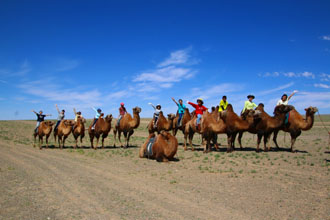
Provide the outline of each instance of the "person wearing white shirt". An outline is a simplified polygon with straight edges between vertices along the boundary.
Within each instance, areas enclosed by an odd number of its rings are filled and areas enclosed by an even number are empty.
[[[297,90],[294,90],[292,94],[288,97],[287,94],[283,94],[280,100],[277,102],[277,106],[280,105],[288,105],[288,102],[294,94],[298,92]]]

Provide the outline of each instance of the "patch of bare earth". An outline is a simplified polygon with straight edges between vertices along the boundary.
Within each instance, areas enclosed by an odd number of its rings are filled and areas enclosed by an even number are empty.
[[[88,148],[90,146],[88,136],[84,138],[83,148],[73,149],[73,139],[71,135],[64,150],[60,150],[54,146],[53,136],[50,140],[51,148],[41,150],[32,147],[32,133],[34,122],[22,121],[0,122],[0,219],[330,219],[330,160],[327,134],[317,121],[312,131],[304,132],[295,145],[299,151],[296,155],[284,150],[258,154],[254,152],[256,138],[248,134],[243,135],[245,150],[228,154],[224,152],[227,146],[222,146],[221,151],[204,154],[197,148],[201,141],[197,135],[194,141],[198,151],[182,151],[182,134],[178,134],[180,146],[177,156],[178,161],[166,163],[157,163],[156,161],[138,158],[138,149],[147,135],[146,125],[149,120],[143,120],[139,128],[132,137],[132,147],[127,149],[113,148],[112,132],[106,142],[107,148],[94,151]],[[289,146],[289,134],[284,137],[282,132],[278,139],[281,146]],[[220,144],[226,143],[224,135],[219,135]]]

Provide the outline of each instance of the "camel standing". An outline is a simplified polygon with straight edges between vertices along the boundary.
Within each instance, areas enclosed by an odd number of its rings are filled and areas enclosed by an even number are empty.
[[[74,126],[73,133],[72,131],[75,140],[75,144],[74,148],[77,148],[78,143],[78,139],[80,136],[80,147],[82,147],[82,139],[84,138],[85,134],[85,128],[84,123],[87,121],[83,118],[78,116],[76,124]]]
[[[258,152],[260,151],[259,149],[262,138],[264,138],[264,151],[268,151],[270,150],[270,146],[267,147],[270,137],[272,133],[273,132],[283,126],[283,125],[285,121],[285,115],[294,108],[293,106],[289,105],[280,105],[275,107],[274,112],[274,116],[272,117],[267,114],[264,110],[264,108],[263,104],[261,105],[257,105],[259,106],[255,109],[260,111],[259,118],[260,121],[256,124],[256,131],[258,138],[257,143],[257,147],[256,151]]]
[[[56,143],[56,137],[58,137],[58,142],[60,150],[61,149],[64,147],[65,141],[69,135],[72,131],[72,129],[74,124],[75,123],[70,120],[62,120],[55,131],[54,132],[54,138]]]
[[[194,114],[190,121],[187,122],[185,126],[184,135],[184,149],[186,152],[187,148],[187,137],[189,140],[189,144],[191,148],[192,151],[194,151],[194,148],[192,144],[192,140],[195,133],[197,133],[202,134],[199,132],[201,131],[196,129],[197,120],[197,116]]]
[[[115,126],[113,130],[114,136],[114,148],[116,145],[116,135],[118,131],[118,137],[121,147],[123,147],[121,140],[121,131],[124,134],[126,147],[130,146],[129,145],[130,136],[134,133],[134,129],[138,128],[138,127],[140,124],[140,117],[139,115],[141,111],[141,109],[142,108],[137,107],[133,108],[133,119],[131,115],[132,114],[127,113],[124,115],[120,121],[119,126],[118,125],[116,120],[115,125]]]
[[[41,122],[38,128],[37,132],[34,132],[34,146],[33,144],[34,148],[36,144],[36,138],[38,135],[39,139],[39,146],[40,150],[42,149],[43,139],[44,136],[46,136],[46,146],[48,149],[48,139],[52,131],[52,127],[54,124],[54,122],[50,121],[45,121]]]
[[[92,129],[93,123],[93,121],[91,124],[88,129],[91,144],[91,148],[93,148],[96,150],[98,146],[100,136],[102,135],[102,148],[104,148],[104,140],[108,135],[111,129],[111,124],[112,118],[113,118],[111,114],[106,116],[105,118],[101,117],[104,115],[102,114],[97,121],[94,127],[96,129]],[[93,144],[94,137],[96,137],[97,141],[95,147]]]
[[[273,140],[277,148],[279,149],[279,147],[277,143],[277,137],[279,130],[283,130],[285,132],[289,132],[291,137],[291,152],[296,152],[294,149],[294,144],[298,136],[299,137],[302,131],[310,130],[312,128],[314,121],[314,117],[315,113],[319,110],[315,107],[309,107],[305,109],[306,113],[306,119],[305,119],[294,109],[292,109],[289,113],[288,125],[284,125],[278,129],[277,128],[274,132]]]
[[[170,160],[173,160],[174,157],[177,152],[178,147],[178,143],[177,139],[168,132],[164,131],[161,131],[156,137],[154,133],[148,135],[150,136],[148,138],[146,141],[141,147],[139,153],[140,158],[147,157],[152,158],[150,159],[155,159],[159,162],[166,162]],[[153,143],[152,150],[152,155],[146,156],[147,150],[147,146],[149,142],[150,138],[155,138],[154,145]]]
[[[154,119],[151,120],[148,125],[148,130],[149,134],[156,132],[159,134],[162,130],[168,131],[172,129],[173,125],[173,123],[175,116],[174,114],[168,114],[168,119],[165,118],[162,111],[161,113],[160,111],[159,116],[157,121],[157,125],[158,126],[154,127]]]
[[[201,122],[201,132],[203,137],[206,141],[206,144],[204,148],[204,152],[210,152],[211,150],[211,140],[213,140],[214,145],[217,150],[219,149],[217,142],[217,134],[226,133],[226,125],[222,119],[218,119],[218,113],[215,111],[211,113],[210,113],[206,111],[203,115]]]
[[[227,152],[232,152],[235,148],[235,140],[238,132],[247,131],[254,120],[253,119],[253,113],[255,112],[251,112],[248,116],[246,120],[244,120],[235,113],[231,104],[228,104],[227,109],[221,113],[221,120],[222,118],[226,125],[227,143],[228,141]]]
[[[182,117],[181,122],[181,126],[178,126],[178,123],[179,115],[178,113],[173,121],[173,129],[172,131],[174,136],[176,136],[178,130],[180,130],[184,133],[186,123],[190,121],[191,119],[191,115],[188,108],[186,108],[183,116]]]

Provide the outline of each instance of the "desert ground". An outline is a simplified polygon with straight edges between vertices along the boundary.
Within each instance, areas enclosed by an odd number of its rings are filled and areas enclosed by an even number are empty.
[[[142,159],[138,158],[138,149],[147,137],[147,124],[150,119],[142,119],[140,126],[135,132],[131,140],[131,147],[127,149],[114,148],[112,130],[106,141],[106,149],[91,150],[87,131],[82,148],[75,149],[72,134],[66,143],[66,147],[62,151],[55,145],[53,136],[50,137],[50,147],[41,150],[33,147],[32,133],[36,121],[0,121],[0,219],[330,219],[330,159],[329,136],[316,115],[316,121],[312,130],[303,132],[296,142],[297,153],[288,152],[290,136],[280,132],[278,140],[283,150],[267,152],[255,153],[256,137],[245,132],[243,139],[245,148],[229,154],[225,152],[227,143],[225,134],[218,135],[222,150],[204,154],[200,147],[201,139],[197,134],[194,139],[195,151],[184,151],[182,146],[183,140],[182,132],[178,132],[179,148],[176,156],[177,160],[166,163],[159,163],[154,160]],[[330,129],[330,115],[323,115],[326,124]]]

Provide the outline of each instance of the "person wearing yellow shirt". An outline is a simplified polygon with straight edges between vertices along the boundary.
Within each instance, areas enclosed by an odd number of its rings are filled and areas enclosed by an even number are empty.
[[[225,96],[223,96],[220,102],[219,106],[219,110],[218,111],[220,112],[226,110],[226,109],[228,105],[227,97]]]
[[[244,109],[243,107],[242,113],[246,111],[244,110],[248,110],[256,108],[257,106],[253,101],[253,99],[256,97],[253,95],[249,95],[247,96],[248,100],[246,101],[245,102]]]

